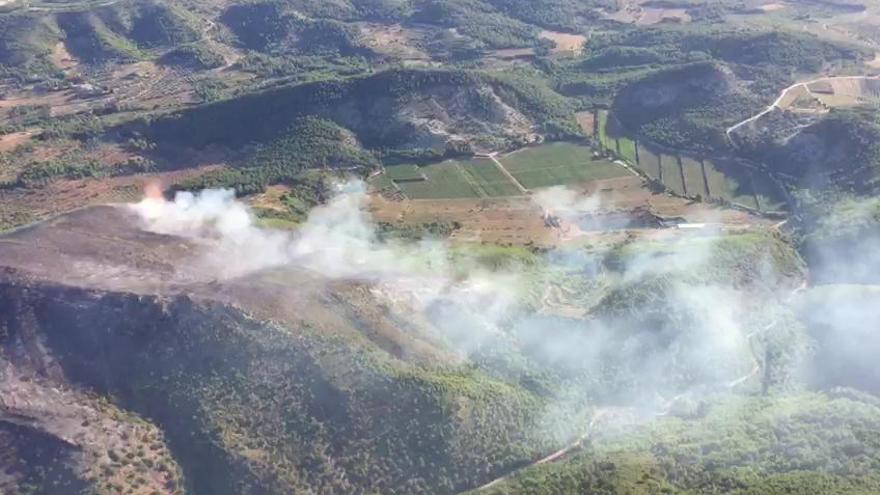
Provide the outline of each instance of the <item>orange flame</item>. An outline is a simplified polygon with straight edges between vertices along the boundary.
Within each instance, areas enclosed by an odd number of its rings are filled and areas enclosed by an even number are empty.
[[[144,188],[144,195],[146,199],[162,201],[164,200],[164,193],[162,183],[156,180],[152,180],[147,183]]]

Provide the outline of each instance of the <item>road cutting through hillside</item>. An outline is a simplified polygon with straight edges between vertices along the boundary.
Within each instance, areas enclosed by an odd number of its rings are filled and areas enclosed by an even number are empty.
[[[584,442],[589,439],[598,422],[603,420],[607,417],[620,417],[633,412],[632,408],[600,408],[594,413],[589,424],[586,432],[569,445],[549,455],[526,466],[498,478],[475,489],[472,491],[477,492],[489,489],[511,479],[518,473],[525,469],[532,467],[555,462],[583,448]]]
[[[726,134],[732,143],[731,133],[741,127],[755,121],[768,114],[779,107],[780,103],[787,97],[790,92],[803,87],[809,92],[809,86],[819,82],[843,80],[879,80],[880,76],[833,76],[831,77],[823,77],[808,81],[796,83],[784,89],[776,100],[762,111],[726,129]]]

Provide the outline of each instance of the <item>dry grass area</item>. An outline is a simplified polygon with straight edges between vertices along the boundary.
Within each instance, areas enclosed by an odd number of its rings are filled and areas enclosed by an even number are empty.
[[[579,54],[583,52],[588,37],[582,35],[551,31],[547,30],[542,30],[539,37],[555,42],[556,46],[553,50],[554,53],[568,53]]]
[[[50,57],[51,62],[58,68],[64,71],[72,70],[78,64],[78,60],[69,52],[66,46],[63,42],[59,42],[54,47]]]
[[[419,42],[425,37],[426,33],[417,28],[404,27],[398,24],[385,25],[381,24],[365,23],[360,25],[361,38],[367,47],[379,53],[395,59],[408,60],[427,61],[431,58],[425,52],[418,48]]]
[[[880,100],[880,79],[831,79],[808,86],[810,90],[815,97],[825,105],[829,107],[854,106]]]
[[[782,109],[787,109],[793,105],[797,101],[802,98],[811,96],[810,92],[806,86],[801,85],[787,92],[782,100],[779,101],[778,107]]]
[[[686,9],[680,8],[665,8],[643,7],[641,15],[636,23],[640,25],[651,25],[663,22],[679,22],[686,23],[692,20]]]
[[[20,146],[29,142],[33,137],[40,132],[37,130],[29,130],[7,134],[0,136],[0,152],[9,152],[14,150]]]
[[[371,196],[369,211],[375,221],[401,226],[417,226],[434,222],[443,223],[458,223],[461,227],[451,236],[455,241],[507,245],[533,245],[541,247],[552,247],[582,239],[586,236],[625,236],[627,231],[596,232],[588,233],[548,228],[544,221],[542,208],[528,196],[478,199],[409,200],[392,201],[377,195]],[[645,208],[662,217],[681,217],[692,223],[704,223],[723,224],[731,228],[747,228],[757,225],[769,225],[769,221],[738,210],[723,209],[702,203],[696,203],[663,194],[655,194],[644,187],[641,178],[629,176],[585,183],[574,188],[585,196],[597,196],[600,200],[600,212],[612,214]]]
[[[290,187],[283,185],[275,185],[267,187],[263,193],[251,196],[247,200],[248,204],[254,208],[284,212],[288,211],[287,206],[283,204],[282,197],[291,191]]]
[[[113,104],[120,110],[151,110],[157,108],[173,108],[197,103],[199,99],[194,90],[192,78],[185,73],[159,66],[152,62],[137,62],[135,63],[112,65],[108,70],[89,76],[86,81],[92,88],[87,90],[85,85],[75,85],[62,89],[46,91],[30,87],[0,86],[0,93],[4,94],[0,102],[0,122],[17,122],[11,113],[15,107],[43,107],[50,118],[83,113],[96,110],[110,108]],[[51,57],[54,64],[70,75],[76,72],[77,62],[60,42],[54,49]]]
[[[57,180],[40,189],[22,189],[0,190],[0,229],[35,221],[84,207],[102,204],[139,201],[147,184],[157,181],[166,188],[185,180],[197,177],[208,172],[223,168],[223,165],[216,164],[175,171],[100,179],[64,180]]]
[[[596,120],[594,119],[594,115],[592,111],[584,111],[578,112],[575,115],[577,121],[585,135],[590,136],[594,136],[596,129]]]
[[[527,197],[489,198],[485,199],[454,199],[389,201],[376,195],[371,197],[369,211],[375,221],[404,226],[416,226],[433,222],[448,223],[458,222],[462,227],[453,234],[453,239],[466,242],[478,242],[496,244],[526,245],[531,243],[548,246],[554,244],[555,236],[551,230],[545,227],[541,208]]]

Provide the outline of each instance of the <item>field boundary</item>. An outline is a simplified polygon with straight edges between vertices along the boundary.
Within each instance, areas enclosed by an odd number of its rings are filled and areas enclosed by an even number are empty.
[[[724,199],[731,207],[766,218],[778,218],[782,215],[787,215],[796,210],[796,202],[781,180],[766,165],[737,156],[720,153],[705,154],[696,150],[678,149],[667,146],[648,140],[638,139],[638,145],[653,148],[658,152],[670,155],[676,159],[675,165],[681,172],[681,157],[686,156],[698,161],[705,159],[731,161],[748,171],[753,195],[757,194],[753,182],[753,172],[758,171],[765,175],[782,195],[785,203],[792,210],[789,212],[760,210],[760,201],[756,201],[757,208],[740,203],[736,201],[718,196],[709,196],[707,203],[713,203],[712,198]],[[637,171],[641,177],[648,181],[655,180],[662,184],[668,194],[686,199],[696,199],[692,195],[678,193],[669,187],[664,177],[662,163],[658,168],[658,178],[653,178],[641,167],[620,154],[615,153],[616,159],[624,162]],[[600,149],[606,152],[613,151],[602,138],[607,140],[616,139],[605,133],[609,120],[615,119],[616,124],[627,133],[624,125],[614,116],[610,110],[596,108],[594,112],[606,111],[605,119],[596,131],[593,137],[598,142]],[[705,191],[709,191],[708,181],[704,178]],[[685,180],[681,177],[683,188]]]
[[[496,157],[497,156],[497,152],[491,153],[488,157],[500,171],[503,174],[519,189],[522,194],[526,195],[530,193],[530,190],[525,187],[516,177],[512,175]]]

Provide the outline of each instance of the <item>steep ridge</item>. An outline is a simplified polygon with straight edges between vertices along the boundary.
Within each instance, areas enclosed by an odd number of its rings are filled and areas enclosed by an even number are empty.
[[[400,315],[376,298],[368,280],[330,281],[314,273],[291,271],[220,281],[197,267],[198,242],[141,231],[132,213],[118,206],[87,209],[0,238],[3,266],[0,282],[0,306],[18,310],[5,312],[0,359],[9,370],[25,370],[37,379],[27,389],[12,372],[2,375],[2,390],[18,390],[14,403],[3,403],[0,424],[22,426],[8,418],[25,415],[38,431],[63,443],[93,442],[107,449],[114,430],[119,438],[159,437],[158,426],[182,472],[182,486],[166,473],[176,473],[173,462],[153,475],[120,475],[111,481],[138,490],[141,478],[166,481],[159,493],[173,493],[179,485],[199,493],[303,493],[367,491],[450,492],[463,490],[532,457],[549,447],[529,433],[538,413],[538,398],[456,364],[458,359],[438,344],[427,323]],[[131,465],[124,445],[93,455],[123,469]],[[101,468],[86,447],[69,464],[87,473]],[[67,390],[50,402],[33,399],[53,389]],[[111,399],[102,411],[94,407],[94,393]],[[102,426],[103,437],[73,424]],[[147,433],[126,434],[127,427]]]

